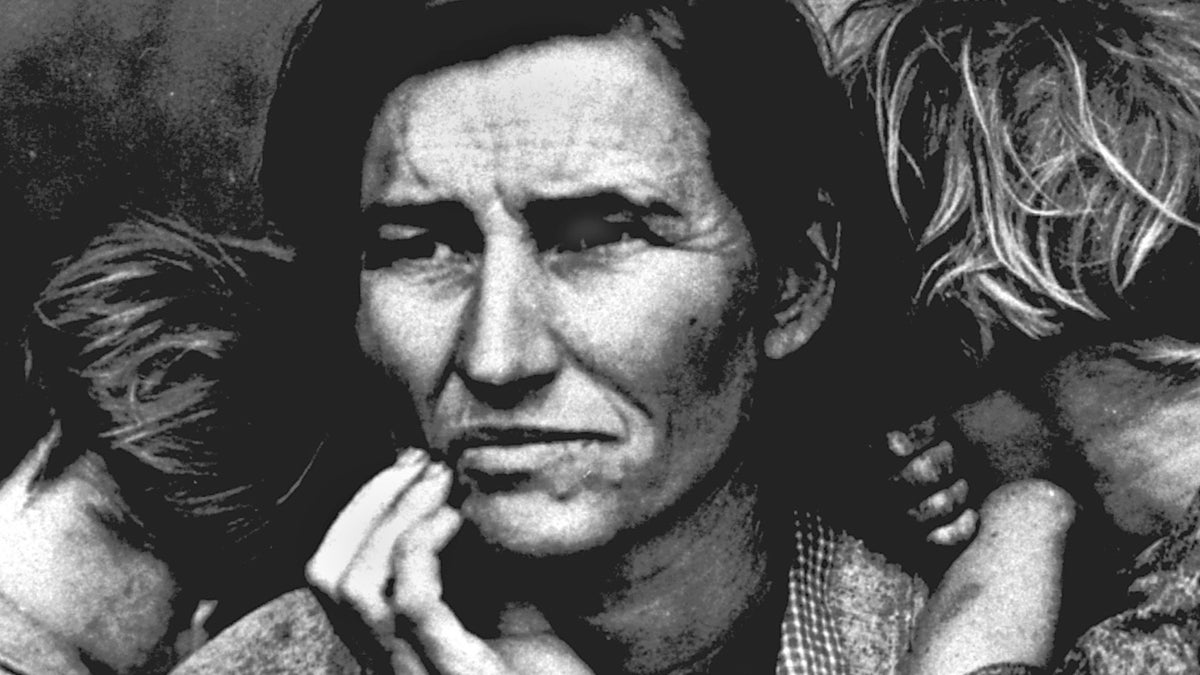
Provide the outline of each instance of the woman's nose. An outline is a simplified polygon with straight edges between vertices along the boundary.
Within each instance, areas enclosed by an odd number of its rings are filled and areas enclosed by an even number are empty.
[[[497,408],[511,408],[535,394],[553,380],[559,368],[559,348],[548,325],[540,267],[536,259],[536,252],[528,240],[519,236],[506,235],[493,237],[486,243],[473,300],[467,311],[456,365],[468,389],[482,402]]]

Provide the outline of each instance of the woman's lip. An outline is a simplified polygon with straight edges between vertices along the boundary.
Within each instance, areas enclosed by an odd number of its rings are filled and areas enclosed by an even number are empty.
[[[449,456],[454,458],[473,448],[496,447],[512,447],[582,441],[589,442],[614,442],[620,440],[618,435],[602,431],[583,429],[567,429],[533,426],[478,426],[462,430],[451,436],[445,447]]]
[[[459,430],[450,439],[451,446],[484,445],[510,445],[541,442],[551,442],[561,440],[594,440],[615,439],[617,435],[602,430],[558,427],[550,426],[525,426],[521,425],[503,426],[484,426],[480,425]]]
[[[602,443],[595,440],[575,437],[571,439],[551,442],[528,443],[517,445],[481,445],[468,448],[462,452],[457,464],[462,471],[489,474],[528,474],[537,472],[556,464],[578,461],[586,454],[597,450]]]
[[[507,446],[477,446],[464,451],[457,466],[459,474],[470,491],[482,494],[497,494],[533,491],[549,493],[560,499],[568,498],[582,489],[589,477],[600,471],[604,461],[602,454],[613,449],[611,443],[575,439],[568,441]]]

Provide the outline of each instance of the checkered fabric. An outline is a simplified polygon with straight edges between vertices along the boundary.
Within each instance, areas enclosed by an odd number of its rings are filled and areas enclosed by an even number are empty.
[[[777,665],[777,675],[848,675],[848,668],[841,655],[841,646],[826,599],[827,584],[837,537],[815,514],[802,513],[796,516],[797,559],[790,572],[788,606],[782,623],[781,642]]]

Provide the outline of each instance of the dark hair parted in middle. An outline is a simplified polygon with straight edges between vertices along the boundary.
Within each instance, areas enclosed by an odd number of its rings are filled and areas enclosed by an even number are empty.
[[[564,36],[602,36],[616,31],[649,40],[677,73],[687,99],[707,127],[709,156],[718,185],[738,208],[755,239],[760,256],[820,255],[808,245],[804,231],[820,215],[819,191],[826,190],[840,204],[852,201],[835,176],[844,160],[854,165],[855,151],[846,144],[843,97],[827,75],[811,27],[787,0],[709,0],[650,3],[619,0],[566,3],[543,0],[478,1],[462,0],[440,4],[370,0],[320,4],[296,33],[269,114],[260,176],[267,215],[297,246],[301,260],[315,248],[329,256],[359,245],[357,237],[331,237],[330,219],[347,228],[358,206],[363,156],[371,126],[386,96],[405,80],[452,64],[481,60],[510,48]]]
[[[405,412],[369,393],[382,374],[362,356],[355,330],[363,249],[374,232],[362,219],[363,162],[372,128],[386,98],[402,83],[451,65],[482,61],[508,50],[560,38],[619,37],[643,41],[660,53],[671,82],[702,123],[714,182],[737,210],[749,231],[762,281],[754,310],[766,331],[788,279],[815,286],[834,277],[834,299],[819,331],[795,355],[757,373],[754,417],[764,430],[806,414],[806,436],[823,435],[825,427],[850,428],[832,419],[851,410],[879,409],[905,416],[898,405],[875,406],[875,399],[891,398],[886,388],[868,386],[867,381],[906,379],[888,372],[911,365],[902,323],[916,278],[910,265],[911,244],[887,196],[883,168],[870,160],[864,136],[852,131],[844,93],[828,73],[813,28],[789,0],[600,0],[566,3],[550,0],[458,0],[438,4],[389,0],[344,0],[319,4],[299,28],[284,63],[269,113],[260,175],[266,216],[297,251],[298,289],[295,315],[312,317],[306,337],[324,357],[312,367],[327,369],[332,388],[355,393],[356,402],[343,402],[349,428],[365,429],[387,417],[394,430],[406,428]],[[784,463],[802,459],[779,457],[775,474],[788,475]],[[422,440],[392,435],[393,447]],[[821,462],[854,455],[823,452]],[[820,475],[810,467],[797,474]]]
[[[891,363],[908,295],[916,283],[909,267],[911,243],[887,197],[883,168],[870,161],[863,136],[852,129],[843,92],[827,73],[815,30],[789,0],[599,0],[565,3],[552,0],[456,0],[439,4],[390,0],[345,0],[319,4],[295,33],[269,113],[260,175],[266,216],[296,248],[303,283],[318,284],[305,311],[325,316],[334,352],[351,343],[358,288],[358,270],[366,229],[359,225],[363,159],[372,125],[387,95],[406,80],[452,64],[483,60],[507,49],[564,36],[603,36],[616,33],[650,42],[674,71],[684,96],[706,127],[709,158],[716,182],[741,215],[753,239],[760,267],[769,278],[785,264],[837,277],[836,301],[816,341],[858,355],[853,359],[837,359],[842,375],[827,379],[829,387],[858,390],[850,369],[867,373]],[[814,223],[826,225],[825,244],[815,244],[809,233]],[[834,359],[806,359],[806,378]]]

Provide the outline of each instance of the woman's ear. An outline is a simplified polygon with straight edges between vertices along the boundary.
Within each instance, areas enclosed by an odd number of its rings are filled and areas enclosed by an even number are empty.
[[[796,256],[800,260],[784,261],[779,269],[772,324],[765,337],[764,348],[767,357],[781,359],[793,353],[806,343],[825,321],[833,298],[836,272],[839,257],[840,223],[831,218],[820,219],[809,227],[807,234],[809,246],[800,249],[810,255]]]

